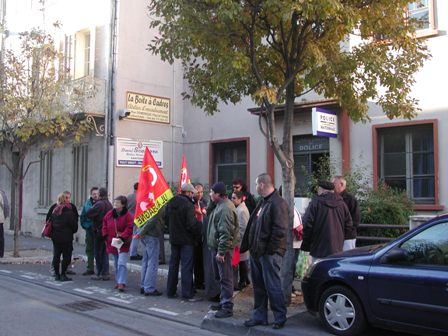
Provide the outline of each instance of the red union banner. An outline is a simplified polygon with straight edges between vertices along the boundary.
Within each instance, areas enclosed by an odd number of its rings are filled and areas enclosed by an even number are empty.
[[[135,216],[134,222],[139,228],[143,225],[159,211],[173,196],[172,192],[164,177],[158,167],[152,155],[146,146],[145,150],[140,174],[138,191],[137,189]]]
[[[180,174],[180,180],[178,188],[178,193],[182,192],[181,191],[181,186],[185,183],[190,183],[190,179],[187,168],[185,155],[183,153],[182,158],[182,164]]]

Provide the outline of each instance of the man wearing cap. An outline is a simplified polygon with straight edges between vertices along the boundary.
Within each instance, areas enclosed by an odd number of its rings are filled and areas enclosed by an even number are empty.
[[[191,183],[186,183],[181,186],[181,193],[172,198],[166,206],[165,215],[165,220],[169,229],[169,239],[171,247],[171,255],[169,265],[167,284],[167,296],[170,298],[178,297],[176,292],[178,283],[179,263],[181,267],[181,290],[182,298],[191,302],[198,301],[194,296],[193,287],[193,266],[194,246],[195,242],[201,234],[201,223],[196,220],[193,199],[193,195],[197,192]]]
[[[274,187],[271,175],[264,173],[258,176],[256,180],[256,191],[263,199],[252,213],[245,232],[241,246],[241,252],[250,251],[250,263],[253,287],[254,305],[250,319],[244,322],[244,327],[251,327],[268,324],[268,300],[274,316],[273,329],[282,329],[286,322],[286,314],[287,310],[280,277],[281,267],[286,248],[289,216],[289,209],[286,202]]]
[[[216,206],[209,215],[209,224],[207,230],[207,243],[211,253],[213,269],[215,276],[220,282],[220,304],[212,307],[213,310],[218,310],[215,314],[215,318],[225,318],[233,316],[233,274],[232,261],[233,251],[238,242],[239,228],[235,206],[227,197],[226,187],[223,182],[217,182],[212,186],[210,194],[211,200]]]
[[[353,226],[351,216],[349,211],[341,196],[334,192],[334,183],[326,181],[319,181],[317,194],[310,203],[305,213],[303,220],[304,229],[303,230],[303,240],[301,249],[305,251],[309,251],[313,261],[320,258],[339,252],[343,251],[344,237],[351,231]]]

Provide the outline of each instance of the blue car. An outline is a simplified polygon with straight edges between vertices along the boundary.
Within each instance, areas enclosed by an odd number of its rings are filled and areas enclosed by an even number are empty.
[[[383,328],[408,332],[420,335],[448,335],[448,213],[425,223],[387,244],[364,247],[340,253],[318,260],[310,266],[302,282],[302,289],[306,306],[311,313],[318,314],[325,327],[333,334],[347,336],[360,335],[368,324]]]

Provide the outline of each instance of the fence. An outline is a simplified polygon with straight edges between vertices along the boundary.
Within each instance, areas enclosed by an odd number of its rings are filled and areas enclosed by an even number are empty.
[[[409,225],[400,225],[378,224],[360,224],[358,228],[358,232],[357,241],[364,243],[361,245],[367,245],[363,242],[387,242],[392,240],[409,230]],[[390,233],[390,229],[395,230],[391,236],[377,235],[381,232],[382,234],[386,233]],[[375,229],[375,235],[363,235],[366,231],[370,231]]]

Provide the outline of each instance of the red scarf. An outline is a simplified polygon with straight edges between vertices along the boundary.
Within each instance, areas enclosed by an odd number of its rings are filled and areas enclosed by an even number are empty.
[[[57,216],[61,215],[64,208],[72,209],[71,204],[69,203],[64,203],[57,205],[53,211],[53,214]]]

